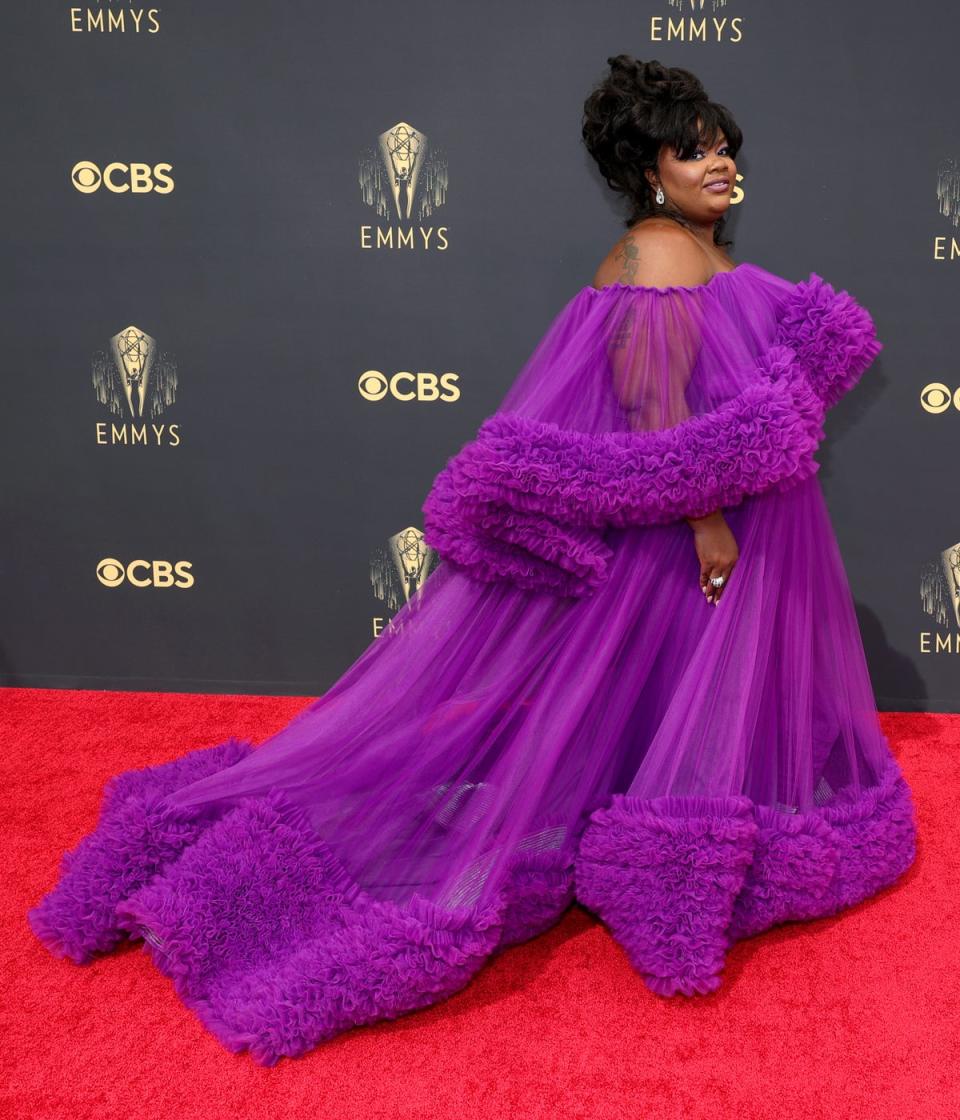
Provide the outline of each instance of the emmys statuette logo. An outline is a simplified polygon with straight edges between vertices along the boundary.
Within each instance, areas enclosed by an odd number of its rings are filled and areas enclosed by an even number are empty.
[[[70,6],[68,10],[70,33],[86,33],[155,34],[160,31],[160,9],[156,7],[145,8],[135,0],[105,0],[97,0],[96,6]]]
[[[363,202],[374,210],[388,225],[361,225],[361,248],[415,248],[445,250],[448,246],[447,227],[424,224],[445,201],[448,183],[447,162],[439,148],[422,132],[405,122],[398,122],[378,137],[374,146],[363,153],[359,163],[359,183]]]
[[[168,172],[172,171],[172,164],[162,163],[152,166],[141,163],[112,162],[101,170],[96,164],[90,161],[80,161],[72,167],[70,176],[73,187],[80,193],[94,194],[102,187],[112,193],[145,193],[168,194],[174,190],[174,181]]]
[[[183,589],[193,587],[195,582],[191,569],[193,563],[186,561],[171,562],[164,560],[150,561],[139,559],[124,563],[117,558],[103,558],[97,565],[96,573],[98,581],[105,587],[116,588],[125,583],[138,588],[165,588],[174,587]]]
[[[730,17],[726,14],[727,0],[667,0],[668,6],[675,14],[650,16],[650,42],[678,42],[701,43],[740,42],[743,37],[742,29],[743,17]]]
[[[168,444],[174,447],[180,443],[179,425],[153,422],[175,401],[178,383],[177,365],[172,355],[162,352],[156,340],[134,325],[129,325],[111,338],[105,351],[97,351],[92,358],[92,382],[98,401],[121,420],[120,424],[101,422],[96,423],[96,443],[101,444],[116,444],[139,446]]]
[[[375,597],[395,613],[406,605],[412,610],[418,600],[418,594],[430,574],[440,563],[439,554],[425,542],[422,530],[409,526],[389,538],[385,548],[377,550],[371,563],[370,578]],[[374,617],[373,622],[373,636],[378,636],[384,628],[397,629],[399,624],[393,619],[385,623],[383,617]]]
[[[947,158],[938,166],[936,192],[939,212],[955,230],[960,224],[960,168],[956,159]],[[960,245],[956,236],[938,235],[934,237],[933,257],[937,261],[956,260],[960,254]]]
[[[925,565],[921,572],[921,603],[924,613],[931,617],[938,626],[948,631],[946,634],[921,630],[920,639],[920,653],[960,652],[960,645],[957,640],[960,629],[960,542],[956,542]]]
[[[422,371],[416,373],[400,371],[388,376],[377,370],[366,370],[359,376],[357,388],[360,395],[364,400],[375,402],[388,398],[400,401],[431,402],[435,401],[452,402],[459,400],[461,395],[458,384],[458,375],[452,372],[446,372],[439,376],[432,372]]]

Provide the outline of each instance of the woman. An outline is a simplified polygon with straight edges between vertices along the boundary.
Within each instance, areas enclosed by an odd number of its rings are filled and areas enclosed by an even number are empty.
[[[727,256],[718,235],[733,186],[740,130],[688,72],[618,56],[587,102],[583,136],[609,182],[634,204],[626,236],[551,324],[498,409],[437,476],[424,505],[425,539],[444,561],[343,677],[259,747],[234,739],[110,780],[97,826],[64,860],[62,880],[29,914],[30,926],[53,953],[80,962],[138,936],[181,997],[227,1047],[269,1065],[348,1028],[430,1005],[457,990],[497,951],[549,928],[575,898],[605,921],[648,986],[663,996],[716,990],[729,945],[781,922],[833,914],[896,880],[913,860],[916,827],[910,794],[880,730],[850,593],[815,471],[825,410],[854,385],[880,349],[868,312],[814,274],[799,285]]]

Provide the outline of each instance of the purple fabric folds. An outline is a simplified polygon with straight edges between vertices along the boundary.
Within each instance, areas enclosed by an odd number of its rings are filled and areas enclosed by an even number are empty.
[[[909,790],[896,764],[891,764],[868,795],[818,811],[788,816],[741,796],[640,798],[615,794],[610,805],[595,812],[581,842],[576,863],[576,896],[580,902],[601,914],[651,991],[661,995],[709,993],[719,988],[726,950],[737,941],[784,922],[828,916],[858,902],[899,877],[915,859],[915,819]]]
[[[480,580],[508,579],[520,586],[573,595],[587,594],[606,577],[610,551],[602,539],[605,527],[653,524],[706,514],[772,488],[785,489],[817,472],[813,454],[823,437],[824,410],[854,385],[881,348],[868,313],[845,292],[839,293],[813,273],[809,281],[797,285],[779,311],[774,342],[743,371],[744,388],[722,403],[665,428],[587,432],[528,417],[521,412],[501,411],[482,423],[477,435],[441,470],[423,506],[425,538],[443,555]],[[688,348],[695,325],[699,330],[697,362],[708,367],[713,339],[691,315],[682,324]],[[632,369],[633,378],[650,382],[649,372]],[[657,386],[661,394],[676,390],[668,381]],[[646,351],[637,364],[661,358]],[[676,327],[670,345],[677,346]]]
[[[734,943],[779,924],[833,914],[896,882],[915,859],[916,822],[911,794],[880,728],[849,586],[816,471],[825,412],[855,385],[880,349],[868,312],[816,275],[797,285],[748,263],[697,287],[581,289],[555,317],[493,415],[439,473],[424,503],[425,539],[443,561],[382,632],[327,691],[258,747],[234,738],[110,780],[95,828],[63,857],[59,882],[28,913],[29,926],[51,953],[81,964],[129,939],[140,939],[178,994],[223,1045],[266,1065],[303,1052],[354,1025],[395,1017],[451,996],[494,954],[551,926],[575,899],[602,918],[650,990],[660,996],[712,993]],[[718,608],[705,603],[687,517],[721,508],[739,546],[739,559]]]
[[[796,356],[797,363],[826,407],[831,407],[854,386],[883,347],[876,338],[872,317],[846,292],[836,293],[830,285],[815,274],[811,274],[810,280],[799,284],[780,310],[774,342],[791,348]]]

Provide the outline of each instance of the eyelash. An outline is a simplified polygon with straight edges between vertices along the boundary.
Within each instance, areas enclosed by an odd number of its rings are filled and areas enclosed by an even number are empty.
[[[720,149],[722,152],[725,148],[729,152],[730,148],[730,144],[725,144]],[[694,154],[695,155],[702,154],[704,149],[698,148]]]

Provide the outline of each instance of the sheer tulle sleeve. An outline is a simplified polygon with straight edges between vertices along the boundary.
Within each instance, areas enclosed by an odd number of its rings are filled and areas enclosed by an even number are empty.
[[[880,349],[869,314],[845,292],[837,293],[817,275],[777,296],[747,278],[726,274],[701,287],[657,289],[622,285],[581,291],[557,316],[496,411],[438,475],[423,506],[425,540],[445,558],[482,580],[507,579],[525,588],[579,597],[605,580],[611,552],[603,537],[608,527],[661,524],[735,505],[749,495],[790,487],[818,470],[813,454],[823,436],[824,411],[855,383]]]
[[[604,345],[610,386],[628,431],[653,431],[679,424],[693,416],[687,397],[703,343],[702,308],[698,303],[668,292],[655,299],[632,299],[625,301]]]

